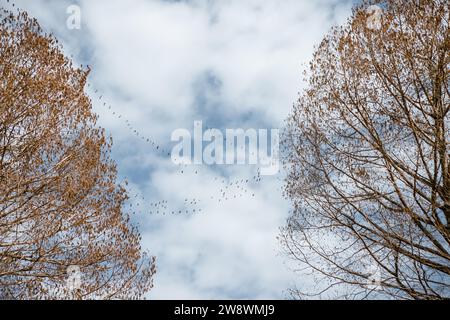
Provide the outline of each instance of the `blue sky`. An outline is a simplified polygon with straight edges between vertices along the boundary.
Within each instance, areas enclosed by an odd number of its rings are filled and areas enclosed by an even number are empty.
[[[173,145],[170,141],[171,132],[179,127],[193,131],[193,120],[202,120],[205,127],[224,128],[280,128],[303,86],[302,72],[314,49],[331,26],[344,23],[351,10],[351,1],[325,0],[219,0],[215,1],[107,0],[15,0],[15,4],[37,18],[45,29],[54,33],[62,42],[67,55],[71,55],[76,63],[91,66],[90,86],[86,91],[91,95],[94,109],[100,115],[99,123],[114,139],[113,156],[118,164],[120,177],[128,179],[134,208],[138,209],[132,219],[139,224],[143,239],[143,247],[157,257],[158,269],[154,288],[148,296],[153,299],[242,299],[285,298],[287,288],[312,286],[312,279],[305,275],[300,276],[292,271],[297,268],[285,260],[276,238],[289,213],[289,204],[281,195],[283,173],[256,181],[257,166],[232,166],[222,167],[192,166],[181,168],[173,164],[166,153]],[[66,27],[67,7],[73,4],[81,7],[81,30],[71,30]],[[155,141],[155,146],[145,140]]]

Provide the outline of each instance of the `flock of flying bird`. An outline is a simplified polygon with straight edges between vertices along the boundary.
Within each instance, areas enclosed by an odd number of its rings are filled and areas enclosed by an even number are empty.
[[[211,179],[216,187],[215,190],[210,190],[210,194],[205,196],[210,203],[223,204],[230,201],[245,197],[255,198],[255,186],[261,182],[263,177],[258,167],[254,176],[234,179],[228,177],[224,177],[218,172],[211,176],[210,172],[201,173],[202,166],[193,166],[178,164],[177,171],[179,175],[183,175],[187,177],[197,176],[201,175],[201,179]],[[193,197],[185,198],[184,203],[176,205],[171,205],[168,200],[162,200],[155,202],[148,202],[139,190],[129,190],[131,194],[130,205],[134,212],[139,211],[146,210],[149,214],[166,216],[175,215],[191,215],[204,213],[201,199]],[[102,107],[125,125],[133,136],[150,146],[153,152],[160,157],[164,158],[171,162],[171,152],[153,139],[140,133],[125,116],[116,110],[112,105],[105,101],[104,97],[97,89],[93,89],[93,85],[88,82],[87,87],[90,88]]]

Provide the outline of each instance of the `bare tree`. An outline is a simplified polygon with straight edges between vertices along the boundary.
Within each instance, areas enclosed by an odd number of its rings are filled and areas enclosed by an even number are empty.
[[[16,15],[2,9],[0,13],[0,298],[7,299],[90,299],[141,298],[152,286],[152,277],[155,271],[154,259],[141,251],[139,231],[129,222],[129,216],[122,210],[127,197],[126,190],[116,182],[116,167],[110,156],[111,141],[105,137],[104,131],[96,126],[97,117],[92,111],[91,102],[84,90],[89,70],[76,69],[70,60],[64,56],[54,37],[44,34],[37,22],[22,12]],[[73,275],[73,283],[68,282]]]
[[[299,100],[288,120],[284,142],[286,167],[288,171],[285,190],[288,198],[292,200],[294,208],[287,225],[282,232],[282,240],[289,254],[315,276],[314,292],[294,288],[293,293],[297,298],[312,295],[316,297],[425,299],[450,298],[450,158],[449,26],[450,4],[444,0],[381,0],[365,2],[355,7],[346,26],[334,28],[324,39],[315,53],[308,75],[308,88]]]

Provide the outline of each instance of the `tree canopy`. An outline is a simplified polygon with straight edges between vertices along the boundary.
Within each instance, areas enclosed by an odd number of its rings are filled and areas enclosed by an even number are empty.
[[[449,33],[450,2],[442,0],[380,0],[365,2],[357,6],[347,24],[333,29],[317,48],[308,73],[308,89],[301,96],[288,120],[283,144],[285,153],[284,161],[288,172],[285,190],[294,207],[282,238],[288,253],[314,274],[317,281],[316,292],[312,293],[299,289],[292,290],[295,296],[304,297],[310,294],[321,296],[333,293],[348,298],[389,297],[415,299],[450,298],[450,146]],[[382,14],[378,17],[373,16],[374,8]]]
[[[37,21],[28,17],[24,11],[17,14],[2,10],[0,14],[0,299],[51,299],[55,298],[86,299],[142,298],[152,286],[152,278],[155,271],[154,259],[141,250],[139,233],[124,208],[127,197],[125,186],[118,184],[116,166],[110,155],[112,142],[96,124],[97,116],[93,113],[90,99],[84,91],[89,71],[75,67],[63,53],[56,38],[43,32]],[[73,270],[79,272],[79,284],[72,286],[67,284]]]

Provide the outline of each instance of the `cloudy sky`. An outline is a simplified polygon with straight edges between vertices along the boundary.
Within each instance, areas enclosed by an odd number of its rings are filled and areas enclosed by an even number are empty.
[[[170,141],[171,133],[180,127],[192,132],[195,120],[202,120],[204,128],[218,128],[224,132],[226,128],[263,129],[280,128],[302,88],[302,70],[311,57],[314,48],[331,26],[343,23],[350,14],[352,0],[78,0],[14,0],[15,6],[24,9],[39,20],[43,28],[54,33],[63,42],[65,54],[72,56],[77,64],[89,65],[92,69],[88,89],[95,110],[100,116],[99,124],[114,138],[113,157],[117,161],[120,177],[129,181],[134,221],[139,224],[143,239],[143,247],[157,257],[158,269],[154,288],[148,296],[152,299],[274,299],[286,298],[286,288],[311,286],[310,278],[293,273],[293,267],[283,255],[276,238],[289,213],[289,204],[281,195],[283,172],[273,176],[258,176],[258,166],[250,165],[220,166],[178,166],[171,161],[169,153],[174,144]],[[71,5],[77,5],[81,13],[81,29],[69,28],[73,11]],[[6,6],[6,0],[0,0]]]

